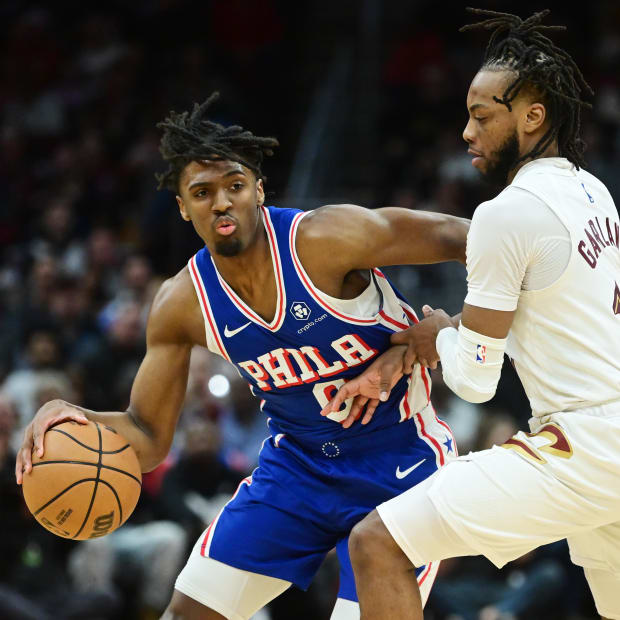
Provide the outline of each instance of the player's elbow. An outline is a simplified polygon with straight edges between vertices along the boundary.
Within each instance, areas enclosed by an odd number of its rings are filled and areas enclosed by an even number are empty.
[[[499,373],[494,377],[485,385],[481,385],[474,382],[470,379],[464,376],[447,376],[444,371],[443,377],[446,384],[455,394],[464,400],[476,404],[480,404],[490,401],[495,395],[499,378]]]
[[[473,404],[481,404],[490,401],[494,396],[497,390],[487,391],[480,391],[472,388],[468,386],[465,386],[454,392],[461,398]]]

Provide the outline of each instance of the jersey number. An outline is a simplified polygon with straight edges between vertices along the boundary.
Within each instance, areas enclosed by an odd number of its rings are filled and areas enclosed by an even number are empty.
[[[345,382],[342,378],[331,381],[316,383],[313,389],[313,393],[321,408],[325,407],[328,403],[336,394],[338,390]],[[326,417],[337,422],[341,422],[347,417],[352,405],[353,399],[350,399],[344,402],[340,410],[329,414]]]

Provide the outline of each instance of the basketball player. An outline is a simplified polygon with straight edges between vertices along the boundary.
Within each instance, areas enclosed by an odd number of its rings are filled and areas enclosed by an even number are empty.
[[[444,312],[426,308],[424,321],[391,339],[409,345],[410,351],[401,367],[405,370],[413,357],[433,367],[440,358],[445,382],[458,395],[471,402],[486,402],[495,394],[505,351],[511,357],[533,407],[529,432],[520,432],[501,446],[458,458],[419,485],[380,506],[352,530],[350,547],[363,619],[423,619],[422,606],[412,568],[449,557],[483,554],[499,567],[541,545],[567,537],[573,563],[583,566],[600,615],[620,620],[620,222],[610,193],[600,181],[583,169],[583,144],[579,138],[581,90],[590,90],[570,56],[542,34],[554,29],[540,24],[547,10],[524,20],[509,14],[475,10],[490,18],[475,26],[493,30],[483,65],[471,83],[467,99],[469,118],[463,136],[473,157],[472,165],[485,176],[500,180],[506,187],[496,198],[479,206],[473,217],[467,245],[468,292],[458,327]],[[374,376],[358,379],[333,402],[361,393],[368,397],[390,389]]]
[[[306,588],[329,550],[336,548],[342,566],[339,594],[333,617],[342,620],[360,617],[347,547],[350,528],[377,505],[427,477],[456,454],[451,430],[436,418],[430,399],[430,373],[419,365],[394,385],[389,400],[380,404],[372,424],[343,428],[351,403],[324,418],[319,413],[339,387],[390,347],[390,335],[418,319],[376,266],[464,259],[468,221],[448,216],[391,208],[373,211],[350,205],[329,206],[308,213],[265,206],[261,162],[278,143],[274,138],[260,138],[237,126],[225,128],[205,117],[215,95],[191,112],[173,113],[163,122],[162,155],[169,165],[159,184],[175,191],[181,217],[192,224],[206,244],[177,275],[163,285],[153,303],[147,329],[147,353],[134,381],[129,408],[124,412],[95,413],[59,400],[44,404],[29,427],[16,465],[17,480],[31,470],[31,450],[42,452],[44,431],[62,420],[94,420],[114,428],[131,442],[145,472],[155,468],[168,453],[184,397],[192,346],[201,345],[234,364],[262,402],[271,435],[262,446],[258,469],[241,483],[235,495],[196,543],[164,618],[204,619],[246,619],[293,584]],[[426,598],[438,566],[434,562],[417,570],[422,596]]]

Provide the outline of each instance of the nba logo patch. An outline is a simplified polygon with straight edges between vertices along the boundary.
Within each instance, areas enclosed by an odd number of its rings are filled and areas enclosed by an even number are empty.
[[[476,362],[480,364],[484,364],[486,361],[486,345],[477,345],[476,356]]]

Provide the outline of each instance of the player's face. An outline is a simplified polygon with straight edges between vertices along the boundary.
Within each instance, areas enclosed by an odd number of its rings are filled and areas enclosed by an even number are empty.
[[[226,160],[204,160],[192,162],[186,166],[181,175],[179,183],[179,193],[176,197],[182,217],[187,221],[191,221],[196,231],[208,247],[210,252],[228,257],[235,256],[243,252],[255,238],[260,220],[258,207],[264,203],[263,180],[257,180],[253,172],[239,163]]]
[[[493,97],[501,97],[513,73],[506,71],[488,71],[484,70],[477,73],[471,84],[467,98],[467,106],[469,113],[469,119],[462,136],[469,145],[468,153],[473,156],[472,163],[489,181],[503,185],[507,183],[508,174],[516,165],[521,153],[521,131],[519,120],[523,115],[523,106],[528,104],[519,97],[512,103],[512,112],[503,104],[495,101]]]

